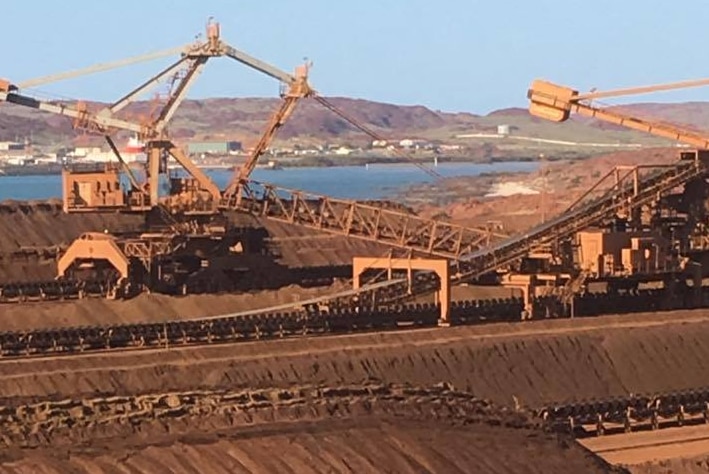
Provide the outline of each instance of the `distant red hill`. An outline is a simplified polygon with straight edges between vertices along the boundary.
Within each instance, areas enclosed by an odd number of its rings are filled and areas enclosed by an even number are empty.
[[[201,139],[208,140],[235,139],[247,142],[256,139],[265,127],[269,118],[279,105],[279,99],[249,98],[216,98],[201,100],[186,100],[178,110],[169,128],[172,136],[178,139]],[[439,113],[422,106],[401,106],[358,99],[330,98],[332,103],[358,121],[378,132],[393,138],[404,138],[408,135],[432,129],[454,126],[465,128],[473,123],[475,115],[463,113]],[[32,135],[39,139],[51,140],[73,136],[72,120],[9,104],[0,104],[0,140],[9,140]],[[351,138],[361,134],[342,119],[315,102],[307,99],[301,102],[292,117],[278,134],[281,139],[300,137],[319,141]],[[134,121],[139,121],[147,116],[151,107],[149,103],[139,102],[125,110],[125,117]],[[92,108],[100,108],[103,104],[92,104]]]
[[[330,99],[335,105],[369,128],[385,137],[394,139],[422,137],[451,138],[459,134],[494,130],[494,125],[507,123],[515,125],[515,132],[524,135],[531,124],[535,136],[555,138],[562,130],[560,125],[529,116],[526,108],[507,108],[494,111],[482,117],[469,113],[451,113],[435,111],[423,106],[406,106],[339,97]],[[196,140],[240,140],[248,147],[259,137],[272,113],[279,106],[279,98],[214,98],[202,100],[186,100],[177,112],[169,128],[173,137],[179,141]],[[364,141],[368,138],[337,116],[311,100],[304,100],[277,137],[283,140],[296,139],[303,142],[331,142]],[[0,104],[0,140],[11,140],[32,137],[36,143],[45,144],[68,141],[77,137],[70,119],[59,117],[9,104]],[[636,116],[685,124],[696,129],[709,129],[709,102],[693,102],[677,104],[665,104],[647,103],[616,106],[615,109]],[[580,117],[573,117],[573,123],[590,125],[589,130],[583,127],[574,129],[574,138],[583,140],[584,130],[596,133],[594,139],[599,140],[598,133],[622,131],[623,127]],[[138,102],[125,111],[126,117],[137,122],[147,117],[153,106],[147,102]],[[101,108],[103,104],[92,104],[92,108]]]

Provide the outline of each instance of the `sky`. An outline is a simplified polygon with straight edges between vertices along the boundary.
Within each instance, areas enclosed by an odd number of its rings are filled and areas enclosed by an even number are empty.
[[[0,77],[18,81],[186,44],[203,31],[208,17],[213,16],[221,25],[223,41],[290,72],[306,58],[312,61],[311,84],[324,96],[345,96],[406,105],[424,105],[434,110],[485,113],[504,107],[526,107],[526,92],[532,79],[543,78],[584,91],[594,87],[600,90],[709,76],[709,67],[704,65],[703,47],[709,43],[709,29],[701,27],[703,19],[709,18],[709,2],[703,0],[668,1],[664,0],[366,0],[351,1],[325,0],[163,0],[27,0],[4,2],[0,35],[4,47],[0,56]],[[156,61],[40,87],[38,93],[51,97],[109,101],[116,99],[168,64],[169,60]],[[223,97],[277,96],[277,82],[224,57],[211,60],[188,96],[192,98]],[[632,101],[687,101],[709,99],[707,89],[693,89],[636,98]]]

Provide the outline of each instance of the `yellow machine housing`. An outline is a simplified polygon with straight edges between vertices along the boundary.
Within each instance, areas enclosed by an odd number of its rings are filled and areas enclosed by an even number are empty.
[[[62,277],[66,276],[68,270],[75,265],[80,265],[85,262],[92,265],[95,260],[104,260],[110,264],[118,273],[122,281],[129,277],[129,268],[130,264],[129,260],[119,246],[114,236],[107,234],[90,232],[83,234],[73,242],[57,262],[58,272],[58,276]]]
[[[125,206],[125,195],[120,185],[120,169],[115,164],[107,164],[101,167],[92,167],[69,170],[65,168],[62,172],[63,200],[63,212],[94,211],[100,208],[121,208]]]
[[[588,230],[577,233],[578,259],[580,269],[592,276],[601,278],[615,276],[658,273],[671,270],[675,262],[668,260],[667,250],[667,243],[658,236],[647,232],[611,232],[600,230]]]
[[[530,100],[529,110],[531,115],[539,117],[550,121],[561,122],[568,120],[570,116],[572,102],[578,94],[578,91],[541,80],[534,80],[528,92],[528,97]]]

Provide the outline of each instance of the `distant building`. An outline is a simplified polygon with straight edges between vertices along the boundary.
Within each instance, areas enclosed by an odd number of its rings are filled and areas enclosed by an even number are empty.
[[[24,166],[32,163],[33,159],[30,157],[26,157],[22,156],[24,157],[9,157],[6,161],[7,165],[20,166]]]
[[[38,157],[35,158],[35,163],[38,164],[54,164],[61,163],[61,159],[54,153],[50,153],[45,155]]]
[[[103,153],[101,147],[86,147],[80,146],[82,147],[75,147],[73,152],[73,156],[78,157],[86,157],[90,155],[95,155]]]
[[[187,146],[187,151],[189,155],[200,155],[204,154],[219,155],[225,155],[238,152],[242,150],[242,144],[238,141],[212,141],[210,142],[189,142]]]
[[[506,136],[510,135],[510,126],[506,124],[502,124],[497,126],[497,134],[501,136]]]
[[[438,146],[438,150],[441,151],[445,152],[454,151],[458,151],[463,149],[463,146],[458,144],[442,144]]]
[[[25,150],[25,146],[26,147],[25,143],[15,142],[0,142],[0,151],[20,151]]]
[[[425,148],[430,145],[428,141],[419,139],[404,139],[399,141],[399,147],[409,149],[413,148],[418,150],[419,149]]]
[[[334,150],[334,154],[342,156],[346,156],[351,154],[353,150],[347,147],[343,146],[340,147]]]

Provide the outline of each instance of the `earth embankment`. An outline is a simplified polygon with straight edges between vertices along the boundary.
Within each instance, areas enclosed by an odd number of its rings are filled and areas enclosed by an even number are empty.
[[[99,393],[107,394],[138,393],[160,390],[177,390],[227,388],[286,387],[305,383],[335,385],[375,380],[387,383],[405,383],[427,385],[445,382],[502,406],[516,404],[533,407],[566,401],[622,396],[630,394],[668,392],[703,387],[709,379],[709,347],[704,343],[709,335],[709,315],[704,311],[602,317],[583,320],[565,320],[326,337],[315,337],[184,348],[175,347],[133,352],[118,352],[0,362],[0,376],[6,382],[0,386],[0,398],[42,398],[55,395],[76,396]]]

